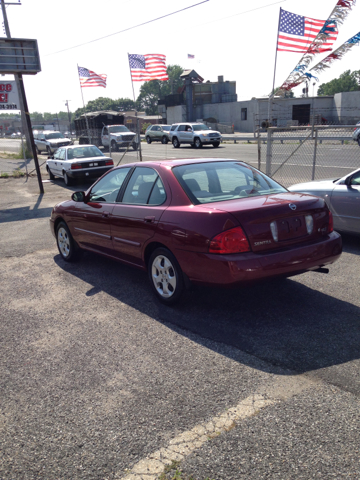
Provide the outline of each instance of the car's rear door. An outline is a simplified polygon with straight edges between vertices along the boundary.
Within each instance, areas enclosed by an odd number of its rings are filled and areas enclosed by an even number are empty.
[[[73,224],[74,235],[77,242],[84,247],[104,254],[113,255],[113,246],[111,232],[111,216],[117,196],[123,183],[132,167],[124,167],[124,168],[112,170],[105,176],[100,179],[92,188],[89,196],[89,200],[85,203],[81,202],[76,204],[76,210]]]
[[[132,174],[130,179],[119,202],[114,206],[111,217],[111,229],[113,241],[113,248],[119,258],[124,261],[138,265],[142,265],[142,254],[144,246],[150,238],[154,236],[157,226],[163,212],[167,207],[168,201],[164,186],[158,174],[153,168],[147,167],[137,167]]]
[[[334,227],[342,231],[346,231],[356,233],[360,233],[360,172],[357,172],[350,177],[349,184],[337,184],[331,194],[330,202],[334,220]]]

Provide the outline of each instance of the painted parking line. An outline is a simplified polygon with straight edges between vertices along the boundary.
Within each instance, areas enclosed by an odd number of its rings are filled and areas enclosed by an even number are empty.
[[[226,433],[236,426],[239,422],[245,419],[258,414],[263,409],[276,403],[286,400],[311,386],[315,386],[313,382],[304,376],[291,376],[287,377],[279,377],[273,382],[269,386],[266,392],[253,394],[242,400],[235,406],[208,420],[202,423],[197,425],[190,430],[184,432],[170,440],[167,446],[156,451],[137,463],[123,475],[119,473],[115,475],[115,479],[122,480],[157,480],[164,471],[166,466],[171,464],[174,461],[180,461],[197,449],[213,438]]]

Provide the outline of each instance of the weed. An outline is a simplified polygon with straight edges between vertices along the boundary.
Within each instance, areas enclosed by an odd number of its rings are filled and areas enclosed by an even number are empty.
[[[5,172],[1,173],[0,177],[3,178],[8,178],[9,176],[9,174]]]
[[[24,176],[26,174],[23,172],[18,168],[14,170],[12,176],[15,178],[19,178]]]

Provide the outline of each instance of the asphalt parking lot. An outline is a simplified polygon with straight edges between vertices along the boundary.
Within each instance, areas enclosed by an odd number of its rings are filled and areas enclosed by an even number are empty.
[[[165,465],[173,463],[173,469],[162,478],[172,478],[178,468],[178,478],[200,480],[261,479],[360,478],[359,448],[360,440],[359,400],[360,316],[360,241],[357,237],[343,236],[344,253],[328,274],[310,273],[282,281],[267,283],[234,291],[200,288],[190,289],[179,306],[171,308],[158,304],[151,293],[146,274],[89,253],[78,264],[66,264],[59,256],[48,223],[51,207],[85,185],[66,188],[62,180],[45,183],[45,195],[39,195],[36,178],[0,179],[1,365],[0,458],[0,479],[139,479],[155,480],[165,471]]]

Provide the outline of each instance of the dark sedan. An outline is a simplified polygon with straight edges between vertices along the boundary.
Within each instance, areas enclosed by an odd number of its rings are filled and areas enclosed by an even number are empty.
[[[333,231],[332,215],[323,199],[290,192],[259,171],[240,161],[212,159],[183,160],[129,164],[115,168],[102,177],[87,192],[74,192],[71,200],[55,205],[50,220],[52,232],[56,239],[60,254],[65,261],[73,261],[79,258],[83,250],[93,251],[148,271],[151,284],[156,295],[163,303],[172,303],[179,299],[185,287],[192,283],[221,286],[239,285],[266,278],[295,275],[310,270],[317,270],[338,260],[342,250],[341,236]]]

